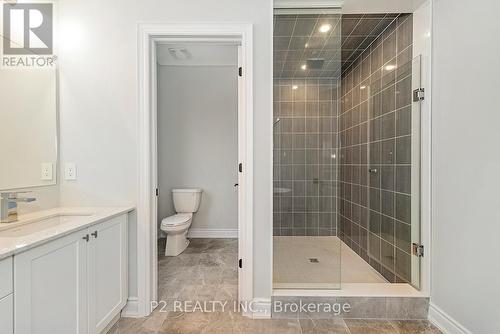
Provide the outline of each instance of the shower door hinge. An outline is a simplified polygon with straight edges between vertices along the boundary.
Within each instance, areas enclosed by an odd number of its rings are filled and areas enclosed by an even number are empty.
[[[418,88],[413,91],[413,102],[417,102],[422,101],[425,99],[425,89],[423,88]]]
[[[157,187],[155,193],[158,198],[159,195],[159,190]]]
[[[242,67],[239,67],[238,72],[239,70],[239,76],[242,77],[243,72]]]
[[[238,169],[241,174],[243,171],[243,164],[241,163],[239,163],[239,165]]]
[[[418,257],[423,257],[424,255],[424,246],[420,244],[416,243],[413,243],[412,246],[412,251],[413,255],[417,256]]]
[[[242,259],[239,259],[238,263],[238,267],[241,268],[242,268]]]

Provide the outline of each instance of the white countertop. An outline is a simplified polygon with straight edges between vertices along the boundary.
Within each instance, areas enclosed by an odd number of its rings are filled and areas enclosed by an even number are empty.
[[[20,215],[18,221],[14,223],[0,223],[0,259],[5,258],[20,253],[44,243],[70,234],[74,232],[102,222],[117,216],[133,211],[135,207],[61,207],[37,212],[24,215]],[[59,215],[60,219],[56,219]]]

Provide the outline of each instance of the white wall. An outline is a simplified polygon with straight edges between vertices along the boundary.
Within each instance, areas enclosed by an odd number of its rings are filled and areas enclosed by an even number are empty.
[[[491,334],[500,333],[500,287],[499,283],[500,271],[498,244],[500,233],[500,175],[499,133],[500,115],[498,101],[498,89],[500,85],[500,46],[498,42],[500,30],[498,15],[500,11],[500,2],[493,0],[471,1],[435,0],[433,18],[433,162],[434,201],[431,302],[472,333]]]
[[[61,152],[61,160],[75,162],[78,169],[78,180],[72,183],[61,182],[61,201],[63,205],[112,205],[137,204],[137,125],[138,121],[137,38],[138,23],[185,22],[245,22],[254,24],[254,148],[254,189],[255,193],[254,220],[254,297],[269,298],[271,293],[271,170],[272,110],[271,100],[272,66],[271,62],[272,42],[272,0],[219,0],[215,1],[199,0],[65,0],[60,2],[60,40]],[[137,293],[136,276],[133,272],[130,278],[130,295]],[[136,222],[131,221],[130,242],[135,244],[134,238]],[[131,247],[131,266],[135,266],[136,254]]]
[[[237,229],[237,189],[233,185],[238,182],[237,168],[238,162],[238,66],[158,66],[158,175],[160,194],[158,202],[159,224],[164,217],[175,214],[171,190],[175,188],[202,188],[203,192],[200,207],[194,218],[191,229],[201,228],[206,229]],[[235,63],[237,63],[237,47],[233,46],[233,51]]]

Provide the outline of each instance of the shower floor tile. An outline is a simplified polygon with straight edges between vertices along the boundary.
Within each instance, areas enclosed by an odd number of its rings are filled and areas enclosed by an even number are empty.
[[[273,263],[273,288],[318,288],[333,289],[340,288],[340,283],[387,283],[387,281],[367,263],[337,237],[325,236],[279,236],[273,238],[274,242]]]

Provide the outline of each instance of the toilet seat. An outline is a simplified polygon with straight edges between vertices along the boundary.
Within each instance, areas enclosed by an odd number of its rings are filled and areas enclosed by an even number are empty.
[[[167,217],[162,220],[161,227],[163,229],[175,228],[179,228],[183,226],[184,225],[188,225],[191,223],[192,215],[191,213],[179,213],[174,215]]]

